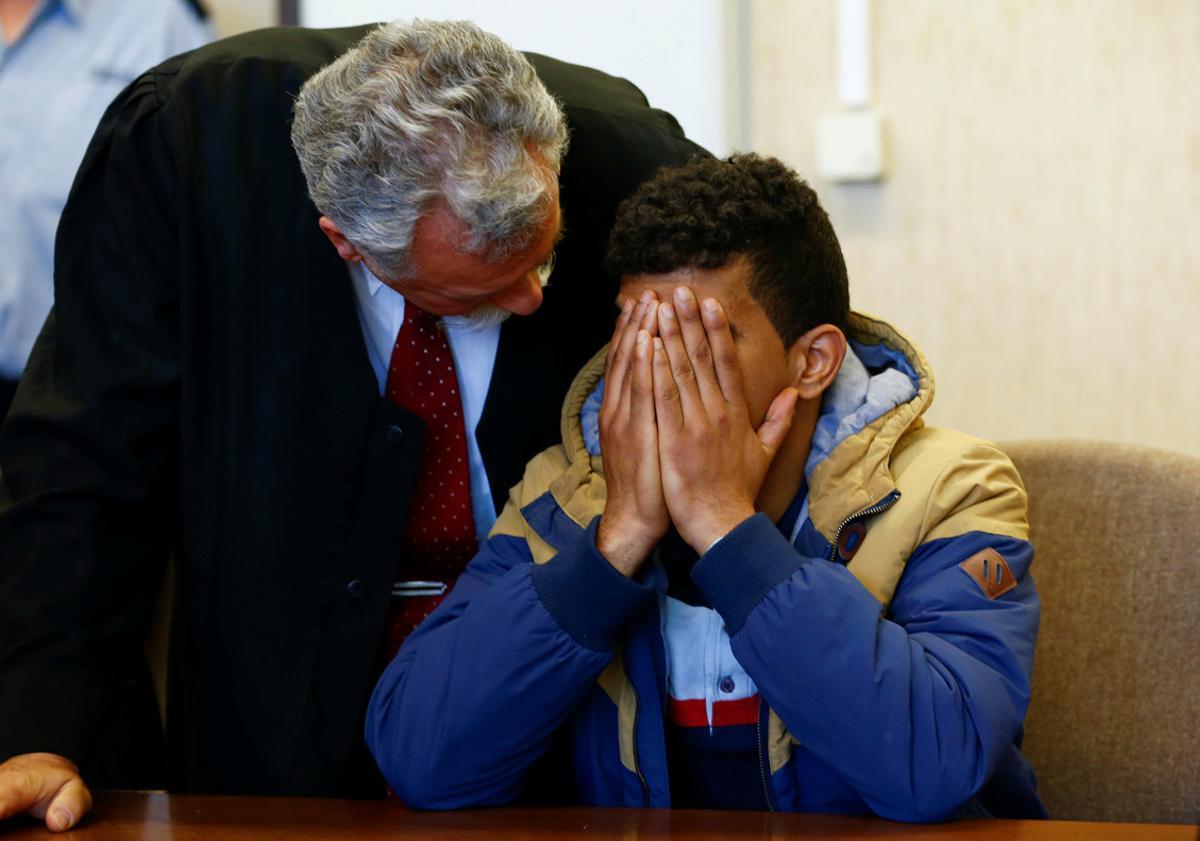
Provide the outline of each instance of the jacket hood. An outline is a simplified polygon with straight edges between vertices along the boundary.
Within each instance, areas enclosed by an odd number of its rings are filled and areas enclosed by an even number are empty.
[[[808,517],[822,534],[831,539],[843,520],[891,495],[897,488],[890,469],[890,461],[904,433],[923,427],[922,416],[932,403],[935,383],[925,357],[905,335],[881,319],[852,312],[848,332],[848,352],[835,381],[824,395],[805,470],[809,491]],[[602,399],[607,345],[586,364],[574,381],[564,401],[561,425],[563,445],[575,479],[558,489],[571,497],[586,483],[594,493],[596,480],[602,483],[602,461],[599,444],[598,415]],[[554,493],[561,505],[568,499]]]

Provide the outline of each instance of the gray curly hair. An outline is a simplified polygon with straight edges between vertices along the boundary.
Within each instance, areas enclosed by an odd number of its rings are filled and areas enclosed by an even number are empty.
[[[394,277],[409,276],[412,234],[417,220],[441,199],[467,229],[464,251],[496,261],[523,250],[534,242],[550,208],[552,183],[558,174],[568,139],[564,113],[522,54],[470,22],[413,21],[383,24],[304,84],[295,105],[291,137],[313,202],[356,248]]]

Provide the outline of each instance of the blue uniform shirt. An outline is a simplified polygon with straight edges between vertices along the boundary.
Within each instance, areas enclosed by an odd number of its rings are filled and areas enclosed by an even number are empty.
[[[211,39],[211,30],[183,0],[42,0],[19,39],[9,44],[0,43],[0,378],[17,379],[53,300],[53,245],[58,219],[82,156],[104,110],[117,93],[143,71],[174,54],[192,49]]]

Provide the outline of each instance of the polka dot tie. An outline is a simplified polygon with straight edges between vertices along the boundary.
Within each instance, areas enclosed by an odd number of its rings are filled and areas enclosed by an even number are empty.
[[[386,396],[393,402],[420,417],[425,423],[424,439],[403,536],[398,579],[453,583],[476,552],[477,542],[471,503],[469,465],[462,407],[452,354],[443,330],[435,317],[406,301],[404,320],[395,344],[386,383]],[[388,655],[390,660],[408,634],[437,606],[443,596],[393,597],[388,619]]]

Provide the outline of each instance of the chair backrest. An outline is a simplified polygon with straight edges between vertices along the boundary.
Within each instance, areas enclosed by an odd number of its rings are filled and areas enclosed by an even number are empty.
[[[1063,440],[1017,442],[1004,445],[1028,488],[1036,584],[1043,604],[1024,750],[1038,775],[1040,793],[1055,819],[1192,823],[1200,819],[1200,459],[1176,453],[1122,444]]]

